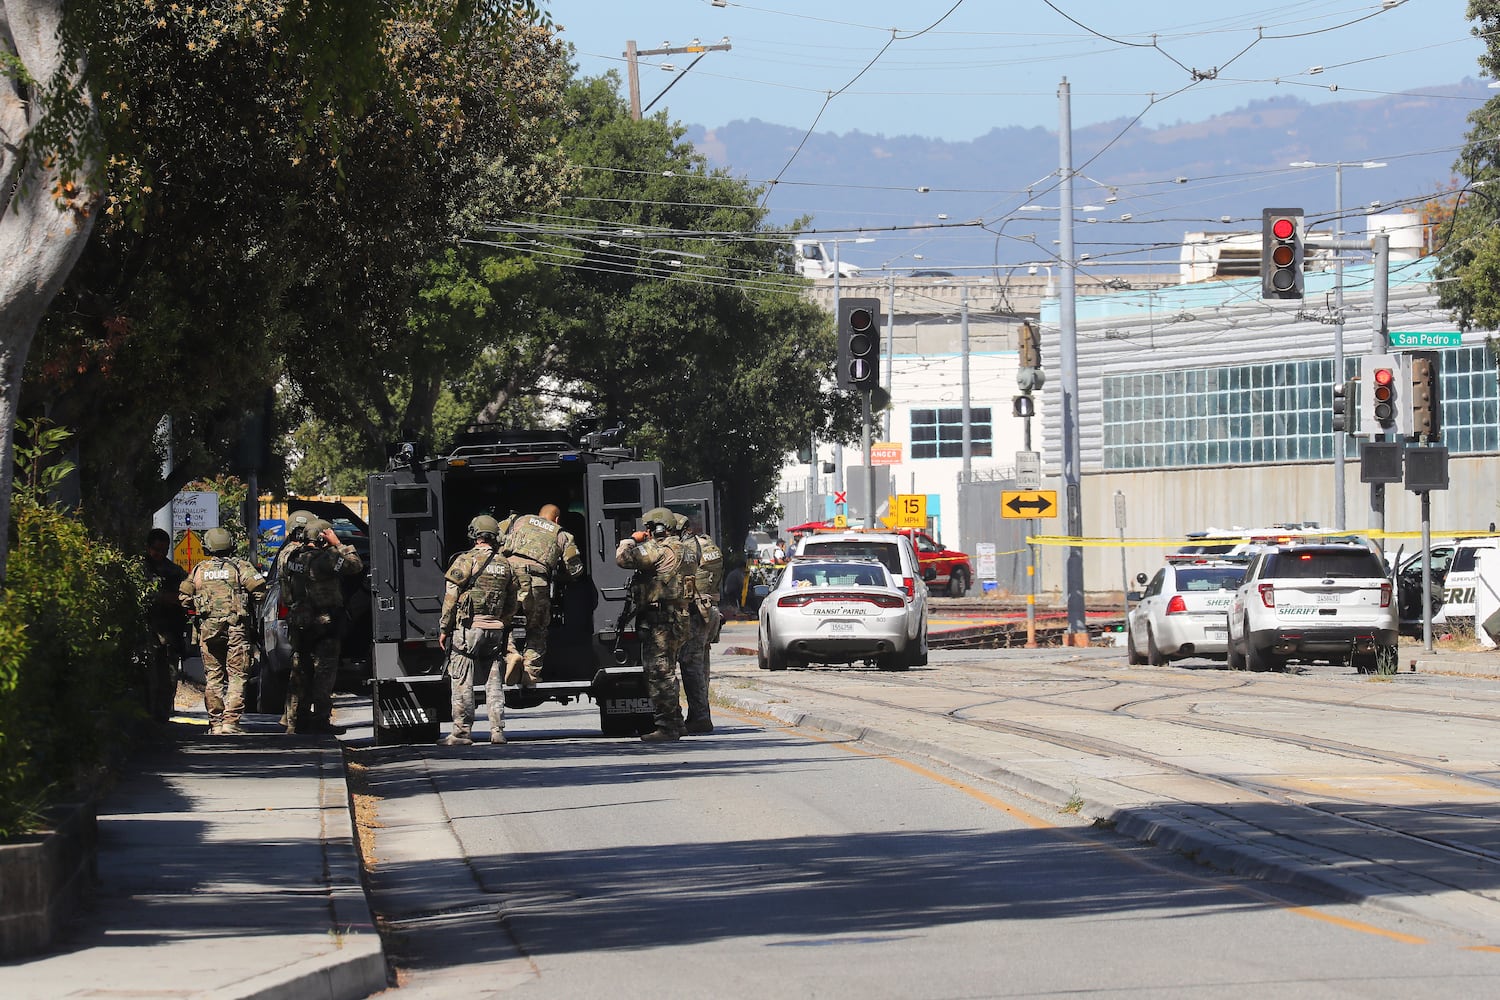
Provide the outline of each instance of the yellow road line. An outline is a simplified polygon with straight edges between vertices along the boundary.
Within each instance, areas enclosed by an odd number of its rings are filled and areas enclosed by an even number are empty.
[[[1310,907],[1292,907],[1289,912],[1308,918],[1325,922],[1354,931],[1383,937],[1403,943],[1412,944],[1428,944],[1426,939],[1377,927],[1363,922],[1350,920],[1320,911]]]

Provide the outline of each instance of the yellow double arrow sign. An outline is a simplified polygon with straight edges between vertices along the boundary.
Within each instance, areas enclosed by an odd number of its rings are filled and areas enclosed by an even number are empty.
[[[1010,519],[1052,518],[1058,516],[1057,491],[1029,490],[1001,491],[1001,518]]]

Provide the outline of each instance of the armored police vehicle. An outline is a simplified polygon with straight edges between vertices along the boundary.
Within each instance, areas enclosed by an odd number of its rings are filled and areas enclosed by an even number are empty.
[[[642,513],[663,504],[685,513],[708,533],[718,536],[718,512],[711,482],[664,489],[658,461],[636,461],[614,431],[591,434],[575,440],[557,431],[508,431],[481,424],[464,430],[445,454],[427,457],[410,444],[400,445],[388,471],[371,475],[368,485],[373,638],[373,712],[379,744],[434,741],[451,711],[448,684],[438,637],[445,569],[456,554],[472,546],[466,529],[473,516],[487,512],[502,521],[512,513],[534,514],[548,503],[561,508],[561,527],[572,534],[585,562],[582,576],[569,580],[561,571],[553,581],[551,624],[540,683],[505,687],[507,708],[525,709],[550,701],[566,703],[585,695],[597,703],[605,735],[628,735],[653,729],[652,711],[633,619],[627,607],[631,572],[615,565],[616,544],[638,528]],[[524,644],[525,620],[518,616],[513,627]],[[483,676],[475,678],[476,697],[483,697]]]

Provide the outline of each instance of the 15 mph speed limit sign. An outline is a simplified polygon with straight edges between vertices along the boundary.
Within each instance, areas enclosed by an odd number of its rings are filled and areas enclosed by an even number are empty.
[[[927,522],[926,508],[927,504],[927,495],[909,494],[903,494],[896,497],[895,527],[925,529]]]

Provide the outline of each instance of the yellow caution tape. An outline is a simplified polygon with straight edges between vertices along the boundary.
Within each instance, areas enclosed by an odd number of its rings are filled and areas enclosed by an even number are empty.
[[[1189,545],[1217,545],[1259,542],[1269,542],[1272,538],[1312,542],[1326,539],[1356,536],[1373,539],[1415,540],[1421,537],[1421,531],[1382,531],[1370,529],[1348,529],[1341,531],[1300,531],[1274,535],[1195,537],[1179,536],[1135,538],[1040,535],[1026,537],[1027,545],[1074,547],[1179,547]],[[1500,532],[1481,530],[1432,529],[1429,534],[1433,538],[1497,537]]]

